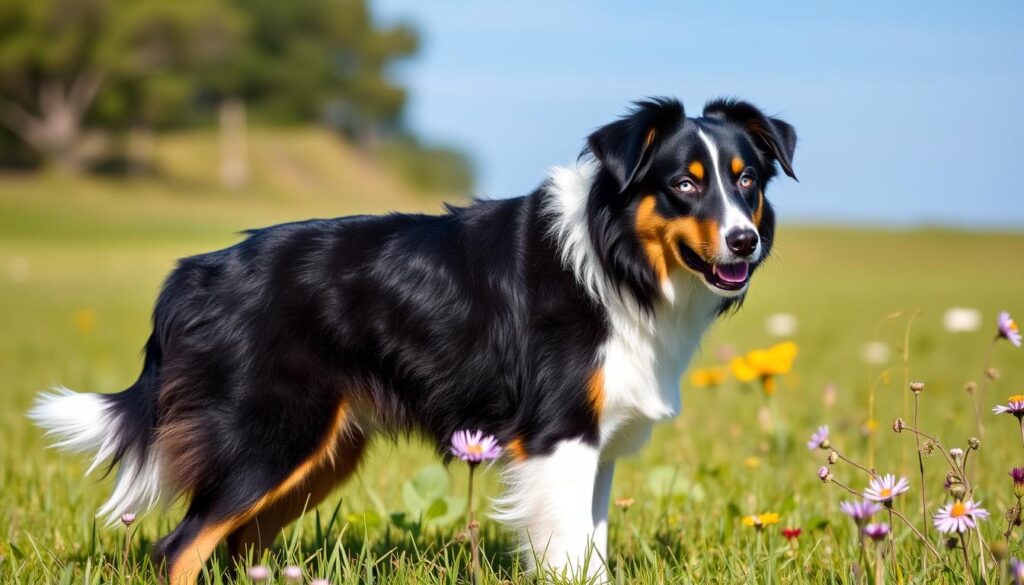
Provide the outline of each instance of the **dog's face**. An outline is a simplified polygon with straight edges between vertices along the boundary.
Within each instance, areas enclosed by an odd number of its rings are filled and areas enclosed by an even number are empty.
[[[658,281],[668,279],[673,271],[685,270],[699,278],[714,294],[731,299],[746,292],[752,272],[769,253],[774,233],[774,213],[766,197],[766,186],[776,173],[776,162],[788,176],[794,177],[791,162],[797,140],[791,125],[766,115],[746,102],[717,101],[707,104],[701,118],[686,118],[679,103],[669,99],[641,103],[631,115],[596,131],[589,139],[589,149],[617,182],[626,205],[622,208]]]

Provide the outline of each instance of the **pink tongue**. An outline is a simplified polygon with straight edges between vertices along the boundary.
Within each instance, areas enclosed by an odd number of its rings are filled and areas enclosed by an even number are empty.
[[[730,283],[741,283],[747,279],[749,266],[746,262],[741,263],[717,265],[717,274],[722,281]]]

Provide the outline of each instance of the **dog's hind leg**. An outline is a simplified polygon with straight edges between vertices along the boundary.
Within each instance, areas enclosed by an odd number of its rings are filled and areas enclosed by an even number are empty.
[[[233,533],[240,532],[237,540],[244,543],[249,525],[266,513],[267,522],[275,524],[295,508],[300,493],[312,493],[313,487],[328,483],[321,476],[320,470],[332,469],[346,471],[357,465],[360,441],[351,444],[344,440],[360,436],[346,426],[347,414],[344,405],[339,405],[330,425],[326,425],[316,433],[320,438],[315,447],[288,465],[288,471],[270,471],[266,460],[259,457],[259,453],[267,449],[267,445],[255,439],[243,457],[215,477],[211,476],[193,490],[189,509],[179,526],[156,545],[155,561],[167,571],[169,585],[190,585],[196,582],[206,561],[220,543]],[[341,457],[351,457],[353,461],[344,461]],[[317,493],[329,491],[324,486]]]
[[[228,547],[231,554],[236,557],[244,555],[251,548],[258,554],[263,550],[270,548],[278,533],[286,526],[298,518],[306,511],[315,507],[327,497],[333,489],[348,479],[358,466],[367,441],[364,435],[356,430],[342,434],[335,449],[333,460],[324,461],[303,481],[228,536]]]
[[[598,576],[603,573],[603,561],[594,549],[595,530],[593,501],[598,470],[599,451],[579,438],[558,443],[552,452],[509,464],[504,475],[508,490],[497,502],[495,518],[519,529],[524,560],[529,568],[575,579]]]

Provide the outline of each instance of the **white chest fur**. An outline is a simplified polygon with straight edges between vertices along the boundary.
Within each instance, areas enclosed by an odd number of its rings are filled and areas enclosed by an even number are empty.
[[[609,307],[610,335],[603,348],[604,400],[601,422],[602,454],[604,458],[613,458],[636,451],[646,442],[652,422],[674,418],[681,410],[680,380],[703,335],[713,320],[719,300],[691,275],[681,271],[670,284],[674,293],[674,301],[660,304],[653,315],[642,314],[637,307],[614,302]]]
[[[680,269],[663,287],[666,300],[658,305],[653,315],[645,313],[629,300],[629,295],[620,295],[611,289],[590,242],[586,217],[586,201],[597,169],[594,164],[584,162],[571,167],[557,167],[552,170],[544,210],[553,220],[553,234],[559,241],[563,263],[572,270],[591,295],[607,308],[610,334],[602,349],[599,365],[603,368],[604,396],[601,423],[602,459],[609,459],[635,451],[646,442],[653,422],[672,418],[680,411],[681,401],[679,381],[704,333],[713,320],[719,299],[692,275]]]

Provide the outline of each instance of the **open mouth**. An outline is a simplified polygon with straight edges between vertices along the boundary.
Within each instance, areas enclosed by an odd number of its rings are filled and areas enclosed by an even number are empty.
[[[690,269],[702,275],[708,284],[716,288],[726,291],[737,291],[743,289],[748,283],[750,274],[749,263],[743,262],[724,264],[711,264],[702,259],[699,255],[684,244],[680,244],[680,250],[684,261]]]

